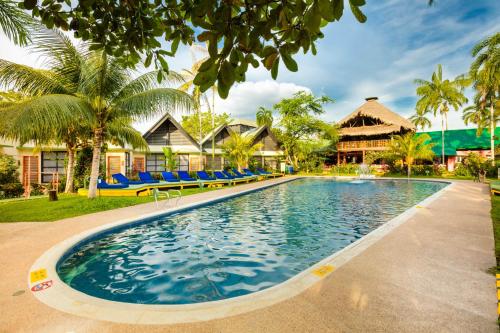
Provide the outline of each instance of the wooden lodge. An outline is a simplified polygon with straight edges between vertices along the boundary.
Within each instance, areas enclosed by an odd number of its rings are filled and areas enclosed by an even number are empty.
[[[345,163],[363,163],[367,151],[379,151],[388,149],[389,144],[392,136],[406,133],[410,131],[415,131],[415,126],[407,119],[390,110],[379,102],[377,97],[369,97],[364,104],[339,122],[341,137],[337,145],[337,165]]]

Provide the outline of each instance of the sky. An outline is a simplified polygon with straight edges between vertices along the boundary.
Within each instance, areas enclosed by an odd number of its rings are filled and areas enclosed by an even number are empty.
[[[318,55],[299,53],[296,58],[300,70],[292,74],[282,65],[276,81],[272,80],[270,73],[261,66],[257,69],[250,69],[246,76],[246,82],[233,86],[226,101],[216,97],[215,112],[228,112],[234,118],[255,119],[256,110],[261,106],[270,108],[281,99],[290,97],[296,92],[303,90],[319,95],[327,95],[335,101],[325,106],[326,113],[321,117],[327,121],[338,121],[361,105],[365,97],[376,96],[387,107],[405,117],[412,116],[417,98],[413,81],[417,78],[429,80],[438,63],[442,64],[445,78],[453,78],[467,71],[472,60],[470,52],[473,46],[482,39],[500,30],[500,0],[437,0],[433,6],[427,6],[427,0],[368,0],[363,9],[368,19],[363,25],[355,20],[350,10],[346,9],[340,22],[331,23],[323,30],[326,37],[317,43]],[[0,34],[0,58],[37,67],[43,66],[43,61],[24,49],[15,46]],[[170,69],[177,70],[190,67],[192,58],[189,47],[180,47],[176,57],[169,61]],[[460,110],[449,114],[449,129],[464,128]],[[136,127],[144,133],[156,120],[138,123]],[[440,130],[439,119],[432,119],[433,123],[432,130]],[[469,88],[466,93],[470,100],[474,92]]]

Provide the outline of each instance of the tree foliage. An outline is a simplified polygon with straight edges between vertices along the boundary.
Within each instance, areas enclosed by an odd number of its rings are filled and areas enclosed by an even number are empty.
[[[285,153],[286,160],[298,169],[298,162],[300,150],[300,142],[304,140],[313,140],[325,138],[333,144],[338,140],[336,127],[321,120],[317,117],[324,113],[323,105],[334,101],[326,96],[316,97],[309,93],[302,91],[295,94],[290,98],[284,99],[273,106],[279,115],[277,126],[274,131],[282,145]]]
[[[225,143],[222,146],[225,158],[226,158],[234,165],[240,170],[248,166],[249,161],[256,151],[262,148],[262,143],[253,144],[253,137],[240,134],[236,132],[230,132],[230,139]]]
[[[258,126],[262,126],[265,125],[270,128],[273,126],[273,122],[274,120],[272,110],[263,107],[259,107],[256,114],[256,121]]]
[[[214,129],[221,125],[230,122],[230,115],[226,113],[218,114],[213,115],[211,112],[201,112],[201,130],[202,138],[209,134],[212,130],[212,117],[214,117]],[[183,115],[182,118],[181,125],[191,136],[196,137],[200,134],[200,123],[198,118],[199,114]]]
[[[35,24],[34,20],[20,8],[18,6],[16,2],[8,0],[0,0],[0,29],[7,37],[16,44],[22,46],[26,46],[30,41],[30,29],[34,28]]]
[[[416,134],[412,132],[409,132],[403,135],[397,135],[392,138],[388,151],[381,154],[389,154],[388,158],[397,159],[401,160],[407,168],[407,174],[409,178],[411,174],[411,168],[416,160],[432,160],[435,154],[432,149],[434,145],[431,141],[429,134]],[[380,157],[385,157],[381,155]]]
[[[168,71],[168,63],[165,57],[174,56],[180,44],[191,44],[196,41],[208,43],[209,56],[196,76],[195,83],[204,92],[217,82],[219,95],[224,99],[233,83],[244,81],[248,66],[259,67],[260,63],[271,72],[273,79],[277,77],[279,64],[283,63],[290,71],[297,71],[298,65],[292,57],[300,51],[316,54],[316,41],[324,36],[322,30],[329,22],[339,21],[344,13],[344,6],[348,7],[359,22],[365,22],[366,18],[361,9],[366,0],[294,0],[285,2],[270,0],[227,1],[197,0],[111,1],[107,0],[70,2],[66,0],[24,0],[23,7],[29,10],[49,28],[56,27],[74,32],[75,36],[93,43],[93,48],[103,48],[107,55],[120,58],[127,66],[135,66],[144,55],[146,67],[154,63],[157,69]],[[165,41],[170,49],[164,49],[161,40]],[[159,72],[160,80],[164,72]]]

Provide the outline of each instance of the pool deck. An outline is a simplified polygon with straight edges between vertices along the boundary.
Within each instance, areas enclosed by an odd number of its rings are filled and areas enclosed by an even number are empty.
[[[110,222],[150,213],[156,210],[154,203],[97,213],[55,222],[37,223],[0,223],[0,278],[0,332],[267,332],[498,332],[495,277],[485,271],[495,265],[493,236],[490,215],[489,189],[487,185],[458,181],[442,195],[421,209],[406,222],[391,231],[380,240],[301,294],[271,306],[235,316],[198,323],[170,325],[133,325],[94,320],[64,313],[47,306],[36,299],[27,286],[27,277],[31,266],[40,255],[56,244],[73,235]],[[281,182],[285,179],[276,179],[183,197],[184,202],[202,201],[234,192],[257,187],[270,182]]]

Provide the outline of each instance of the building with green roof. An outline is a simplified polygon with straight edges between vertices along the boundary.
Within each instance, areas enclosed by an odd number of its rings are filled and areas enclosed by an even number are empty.
[[[486,157],[490,158],[490,132],[485,129],[478,137],[476,129],[460,129],[458,130],[449,130],[445,131],[445,147],[444,152],[447,166],[449,171],[454,170],[455,164],[462,161],[463,158],[471,152],[476,152]],[[433,149],[438,159],[441,157],[442,151],[442,131],[418,132],[417,136],[424,133],[429,135],[434,145]],[[497,127],[495,131],[495,147],[500,143],[500,127]]]

